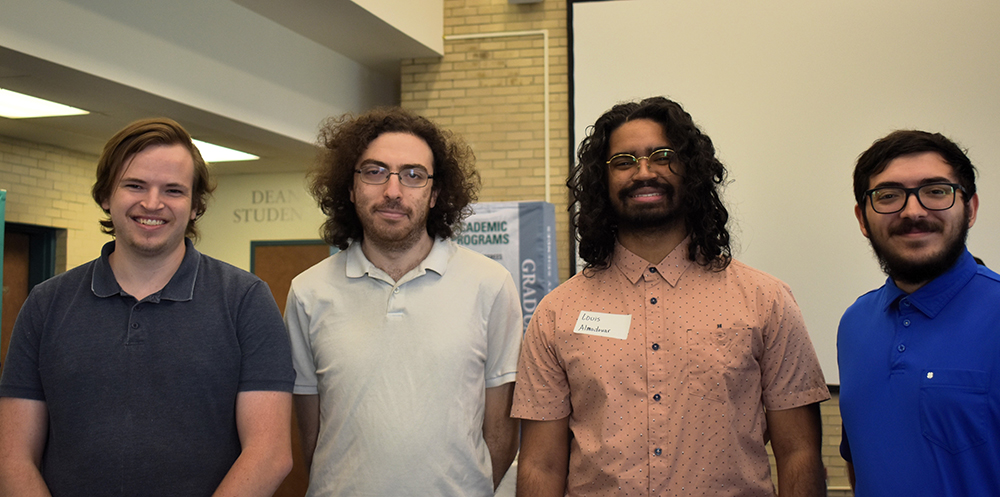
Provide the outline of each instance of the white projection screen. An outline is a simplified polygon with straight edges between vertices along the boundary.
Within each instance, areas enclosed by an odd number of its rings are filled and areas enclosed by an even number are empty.
[[[993,268],[1000,268],[1000,27],[1000,2],[990,0],[933,1],[929,0],[809,2],[778,0],[763,2],[723,1],[616,0],[572,3],[572,32],[574,131],[577,144],[585,135],[587,126],[616,102],[662,94],[681,103],[714,142],[731,179],[723,197],[731,213],[736,257],[789,283],[803,312],[829,384],[839,384],[835,345],[837,324],[844,310],[859,296],[885,281],[853,214],[851,177],[855,160],[873,141],[896,129],[911,128],[940,132],[962,144],[979,170],[980,210],[969,240],[970,250]]]

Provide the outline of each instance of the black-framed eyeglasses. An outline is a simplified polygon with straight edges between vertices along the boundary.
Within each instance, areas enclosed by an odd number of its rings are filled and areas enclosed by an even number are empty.
[[[931,183],[912,188],[892,187],[883,187],[871,189],[864,192],[864,197],[868,198],[874,211],[881,214],[893,214],[903,210],[910,195],[914,195],[923,208],[930,211],[941,211],[950,209],[955,203],[956,192],[961,191],[964,195],[965,191],[961,185],[953,183]]]
[[[680,170],[679,163],[676,159],[676,152],[668,148],[663,148],[652,151],[648,156],[637,157],[631,154],[625,153],[614,154],[605,164],[618,171],[625,171],[638,166],[642,159],[647,159],[650,166],[668,167],[673,174],[680,174]]]
[[[388,168],[374,164],[367,164],[356,170],[355,173],[360,175],[361,181],[367,184],[376,185],[381,185],[387,183],[390,176],[394,175],[398,176],[400,184],[407,187],[416,188],[420,188],[427,185],[429,179],[433,179],[433,175],[428,174],[424,168],[412,166],[403,168],[398,172],[391,172]]]

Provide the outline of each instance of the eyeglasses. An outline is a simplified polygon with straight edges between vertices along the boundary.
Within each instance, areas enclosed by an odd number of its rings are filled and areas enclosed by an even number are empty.
[[[385,167],[374,164],[363,165],[360,169],[355,170],[355,173],[360,174],[361,181],[367,184],[376,185],[381,185],[387,183],[390,176],[394,175],[398,176],[400,184],[407,187],[418,188],[426,186],[429,179],[434,179],[433,175],[428,174],[426,170],[421,167],[406,167],[397,172],[391,172]]]
[[[931,211],[940,211],[949,209],[954,205],[957,191],[966,192],[961,185],[952,183],[932,183],[913,188],[891,187],[886,187],[871,189],[864,192],[864,196],[870,199],[871,206],[876,213],[885,214],[892,214],[903,210],[910,195],[915,195],[920,205],[925,209]]]
[[[631,154],[625,153],[614,154],[606,163],[612,168],[619,171],[626,171],[634,167],[637,167],[642,159],[647,159],[649,165],[653,165],[661,167],[667,166],[673,174],[680,174],[680,165],[676,158],[676,154],[674,150],[667,148],[654,150],[647,156],[637,157]]]

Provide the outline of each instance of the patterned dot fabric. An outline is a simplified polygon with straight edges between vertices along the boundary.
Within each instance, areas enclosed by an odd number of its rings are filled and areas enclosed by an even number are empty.
[[[829,399],[828,390],[799,310],[787,286],[779,280],[734,260],[726,270],[714,273],[687,259],[687,240],[655,266],[618,244],[612,265],[606,270],[581,272],[549,294],[536,311],[526,333],[519,364],[512,416],[525,419],[550,420],[567,418],[572,435],[567,495],[610,496],[679,495],[690,496],[774,496],[765,444],[768,436],[765,409],[789,409]],[[578,332],[581,312],[631,316],[627,334],[623,339]]]

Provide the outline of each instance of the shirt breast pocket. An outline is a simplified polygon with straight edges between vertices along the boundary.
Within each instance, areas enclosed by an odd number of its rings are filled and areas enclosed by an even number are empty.
[[[735,372],[746,368],[752,356],[751,350],[750,329],[745,327],[732,327],[728,328],[702,329],[688,329],[688,388],[691,394],[724,403],[729,397],[728,379],[736,377]]]
[[[924,437],[953,454],[958,453],[986,442],[986,422],[989,416],[988,395],[989,375],[984,371],[944,369],[936,369],[923,371],[919,396],[920,418],[922,433]]]

